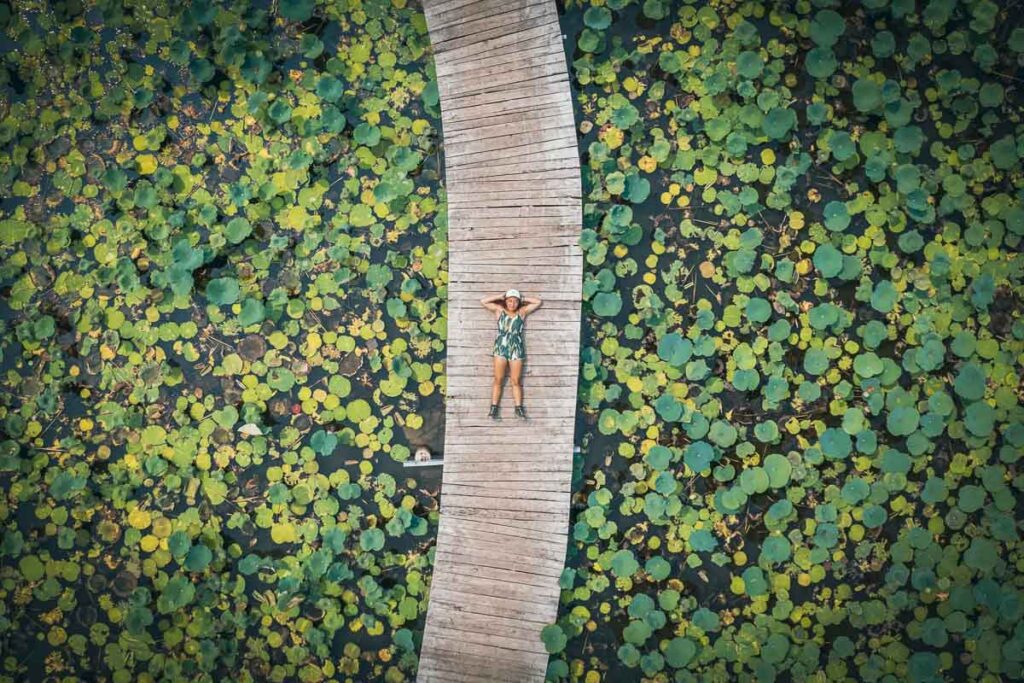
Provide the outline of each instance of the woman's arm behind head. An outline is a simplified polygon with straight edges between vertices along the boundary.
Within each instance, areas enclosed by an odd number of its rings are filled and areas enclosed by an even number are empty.
[[[524,304],[519,311],[519,315],[525,317],[541,306],[543,302],[540,297],[525,297],[523,300]]]
[[[503,294],[498,294],[496,295],[492,295],[481,298],[480,302],[485,308],[499,315],[503,308],[503,304],[504,298]]]

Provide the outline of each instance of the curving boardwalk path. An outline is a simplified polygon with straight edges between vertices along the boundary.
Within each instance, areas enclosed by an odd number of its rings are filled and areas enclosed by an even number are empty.
[[[435,61],[442,115],[449,224],[449,277],[446,427],[440,525],[417,681],[544,681],[548,658],[539,632],[556,618],[567,540],[579,356],[583,256],[577,243],[581,227],[581,183],[572,101],[555,0],[423,0]],[[544,305],[526,319],[526,359],[523,382],[529,422],[514,419],[511,386],[506,379],[500,423],[487,419],[492,373],[491,349],[497,322],[478,300],[511,287],[544,299]]]

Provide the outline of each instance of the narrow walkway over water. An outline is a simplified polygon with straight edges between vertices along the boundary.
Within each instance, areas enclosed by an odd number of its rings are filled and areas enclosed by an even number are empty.
[[[581,184],[571,94],[555,0],[423,0],[437,71],[443,127],[450,244],[449,320],[447,365],[448,387],[440,529],[417,681],[543,681],[548,659],[539,631],[556,617],[567,537],[579,356],[583,256],[577,244],[581,226]],[[496,321],[478,300],[513,286],[545,302],[527,318],[523,385],[529,422],[514,419],[511,386],[506,379],[500,422],[488,418]]]

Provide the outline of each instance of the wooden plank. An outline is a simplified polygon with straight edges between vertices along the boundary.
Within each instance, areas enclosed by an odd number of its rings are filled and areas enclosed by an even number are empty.
[[[540,641],[540,631],[535,624],[522,622],[517,620],[499,617],[485,617],[472,613],[461,612],[451,609],[440,609],[433,613],[428,613],[427,618],[433,624],[443,626],[451,624],[464,630],[468,627],[481,632],[522,639],[535,638]],[[557,589],[557,584],[552,584]]]
[[[461,69],[454,73],[439,75],[439,93],[449,99],[483,91],[493,91],[494,85],[501,85],[507,82],[520,82],[525,79],[533,79],[540,75],[559,75],[560,68],[564,63],[565,57],[561,45],[549,45],[518,51],[509,55],[500,55],[492,59],[482,58],[477,61],[463,65]]]
[[[527,100],[509,102],[505,100],[493,103],[484,103],[471,107],[464,107],[451,114],[443,124],[444,144],[448,145],[460,135],[491,126],[538,120],[543,114],[538,112],[549,112],[560,117],[574,116],[574,111],[570,103],[566,103],[559,93],[535,96],[532,100],[533,107],[530,107]],[[445,175],[446,189],[450,189],[453,181],[458,181]]]
[[[446,573],[445,577],[446,581],[452,576],[459,576],[456,582],[460,592],[470,595],[484,597],[495,597],[505,599],[513,599],[526,604],[535,604],[540,606],[549,605],[551,600],[557,600],[560,595],[556,585],[551,589],[554,584],[553,580],[546,590],[539,586],[510,582],[505,582],[469,574],[458,574]],[[431,587],[445,587],[432,583]]]
[[[511,455],[520,453],[533,454],[539,452],[534,444],[516,442],[512,443],[498,442],[483,445],[463,443],[446,443],[443,454],[490,453]],[[573,448],[569,448],[565,454],[565,458],[569,459]],[[542,451],[548,453],[557,452],[550,449]]]
[[[532,666],[542,662],[545,669],[548,657],[546,653],[532,653],[495,646],[466,642],[454,637],[449,637],[438,632],[433,636],[439,649],[460,657],[473,656],[485,656],[499,661],[503,664],[519,667],[525,664]]]
[[[462,61],[471,60],[482,55],[513,49],[530,40],[543,36],[552,37],[553,32],[550,23],[534,27],[519,27],[511,28],[504,33],[461,47],[450,47],[440,51],[434,49],[434,61],[444,63],[457,63]],[[425,7],[428,27],[432,11]]]
[[[477,164],[488,164],[498,161],[506,162],[517,159],[526,160],[533,155],[562,151],[568,149],[575,149],[557,131],[553,133],[542,130],[522,136],[503,136],[480,141],[463,149],[457,154],[446,155],[446,166],[454,167]],[[526,140],[518,141],[514,137],[524,137]],[[576,210],[576,206],[566,207]]]
[[[496,250],[501,250],[505,252],[507,262],[515,263],[514,257],[520,254],[523,258],[530,256],[531,249],[554,253],[554,248],[561,247],[579,246],[579,236],[568,234],[556,234],[531,237],[515,237],[470,241],[459,245],[459,249],[465,253],[476,251],[483,251],[492,252]],[[523,220],[528,220],[532,209],[540,214],[546,207],[525,207],[519,206],[515,213]],[[501,209],[481,209],[486,212],[493,213],[504,211]],[[509,215],[513,215],[513,210],[505,209]],[[544,215],[556,215],[551,212]]]
[[[435,558],[433,568],[435,576],[447,575],[456,576],[463,576],[512,583],[522,586],[526,586],[541,592],[549,591],[553,585],[557,588],[557,579],[550,576],[520,572],[500,567],[490,567]],[[496,619],[499,617],[490,617]]]
[[[486,660],[486,668],[469,664],[463,656],[454,659],[452,663],[446,666],[457,668],[459,671],[449,671],[438,665],[437,660],[433,659],[419,662],[416,674],[416,680],[426,683],[544,683],[546,677],[526,669],[517,669],[515,674],[508,668],[503,669],[492,660]]]
[[[544,676],[531,669],[526,663],[517,664],[494,660],[483,656],[449,652],[441,648],[437,648],[435,657],[425,658],[421,656],[418,667],[417,680],[442,681],[456,683],[475,683],[480,680],[520,683],[544,683]],[[426,646],[429,630],[425,631],[424,642]]]
[[[446,164],[450,159],[453,165],[457,165],[464,157],[498,151],[503,154],[505,150],[514,150],[518,152],[526,148],[547,149],[563,148],[567,145],[563,132],[564,126],[557,126],[548,127],[536,125],[522,131],[496,132],[495,134],[476,137],[456,145],[446,146]]]
[[[501,443],[478,444],[468,443],[451,443],[444,446],[445,463],[456,462],[458,456],[470,456],[494,454],[498,456],[510,456],[514,454],[533,454],[538,452],[537,447],[531,444],[524,444],[515,452],[500,451]],[[568,468],[571,449],[563,453],[556,447],[551,447],[542,451],[550,455],[547,463],[556,458],[565,458],[565,468],[559,467],[556,471],[561,471]],[[500,475],[513,478],[508,472],[499,472],[492,470],[485,470],[479,473],[488,476],[496,476]],[[494,464],[506,462],[506,458],[494,458]],[[451,474],[458,474],[454,468]]]
[[[423,4],[423,10],[428,22],[428,26],[433,26],[433,18],[444,12],[449,12],[461,8],[465,11],[471,11],[472,6],[482,0],[429,0]]]
[[[459,74],[460,70],[472,69],[483,61],[490,63],[500,63],[503,59],[513,58],[525,52],[547,47],[557,47],[564,50],[564,41],[560,33],[556,34],[543,26],[528,28],[464,48],[445,51],[435,54],[435,72],[438,79],[446,79]]]
[[[479,485],[483,485],[487,482],[497,483],[506,482],[510,485],[519,485],[525,488],[531,487],[534,483],[541,479],[549,481],[546,485],[563,487],[568,486],[567,478],[562,476],[571,470],[571,457],[557,449],[535,448],[533,463],[559,461],[564,461],[565,466],[553,471],[548,470],[538,474],[536,468],[520,472],[496,471],[489,467],[477,470],[451,469],[451,479],[446,478],[445,482]],[[455,453],[445,452],[445,466],[456,463],[465,465],[484,464],[489,465],[512,462],[500,456],[504,454],[480,450]]]
[[[474,210],[485,211],[493,215],[488,225],[474,224],[464,220],[457,225],[449,226],[447,236],[450,249],[464,246],[450,244],[454,242],[467,243],[499,238],[529,239],[551,237],[572,237],[572,244],[578,244],[577,239],[581,233],[574,215],[546,215],[528,216],[502,215],[502,212],[527,206],[539,214],[551,207],[555,207],[572,198],[571,193],[553,190],[549,193],[512,191],[508,192],[482,193],[476,197],[449,204],[449,210],[466,214]],[[546,219],[546,223],[535,222],[535,219]],[[529,267],[527,262],[522,267]]]
[[[449,284],[456,283],[470,284],[475,285],[479,283],[488,284],[492,283],[497,279],[509,282],[515,282],[521,289],[532,288],[545,288],[568,289],[579,292],[582,288],[582,279],[572,273],[560,274],[542,274],[525,269],[517,275],[507,274],[497,277],[494,273],[460,272],[453,273],[449,270]]]
[[[475,153],[465,155],[446,163],[446,169],[461,170],[479,170],[485,173],[489,171],[493,173],[495,168],[503,164],[510,165],[531,165],[550,162],[556,160],[561,160],[576,153],[576,149],[559,140],[533,143],[506,149],[490,149]],[[568,207],[581,215],[580,207],[576,206]]]
[[[429,30],[432,46],[437,53],[455,47],[455,43],[465,45],[479,42],[489,36],[496,29],[505,34],[508,27],[538,19],[551,19],[551,8],[549,3],[540,3],[530,4],[521,0],[517,2],[508,2],[498,5],[498,12],[486,12],[476,18],[471,17],[444,24],[445,16],[442,12],[440,18],[442,23],[430,25]],[[439,17],[432,13],[433,18]]]
[[[520,517],[512,518],[506,516],[500,517],[493,515],[487,519],[482,519],[474,513],[462,514],[458,509],[449,511],[449,517],[466,521],[488,522],[492,524],[515,525],[515,528],[533,533],[541,533],[549,535],[565,535],[567,527],[562,526],[563,522],[558,518],[553,516],[532,520],[527,520]]]
[[[500,519],[481,521],[466,519],[458,519],[457,522],[460,528],[466,530],[473,529],[490,533],[500,536],[507,536],[545,540],[550,539],[552,535],[543,529],[535,529],[524,525],[503,523]],[[453,520],[445,519],[442,523],[448,523]]]
[[[452,3],[440,3],[430,8],[431,12],[430,20],[431,34],[437,29],[492,16],[508,11],[510,6],[507,0],[474,0],[468,3],[462,0]],[[546,0],[518,0],[516,6],[525,6],[541,4]]]
[[[449,182],[449,188],[466,185],[466,192],[476,192],[484,196],[492,196],[498,198],[509,196],[513,193],[526,193],[519,196],[529,196],[528,192],[536,194],[540,191],[549,194],[553,191],[561,192],[577,197],[581,196],[581,187],[578,179],[570,176],[553,176],[549,174],[541,180],[535,179],[522,179],[518,175],[510,179],[479,179],[468,181]],[[461,222],[455,225],[449,224],[449,229],[465,227],[477,228],[496,227],[508,227],[508,223],[474,219],[465,224]],[[578,231],[582,228],[577,222],[547,219],[542,223],[531,223],[531,225],[558,226],[570,226]],[[453,192],[448,202],[459,196],[459,192]]]
[[[453,35],[447,39],[435,42],[432,38],[432,48],[435,54],[461,49],[474,50],[479,54],[485,54],[488,40],[512,33],[520,33],[534,28],[559,26],[557,12],[532,10],[528,8],[506,17],[502,16],[476,22],[478,28],[486,26],[480,30],[459,35]],[[466,27],[458,26],[454,30],[461,30]]]
[[[435,74],[439,81],[459,77],[484,65],[496,65],[517,63],[525,56],[538,55],[557,50],[564,52],[564,42],[547,34],[528,35],[514,44],[505,45],[467,55],[461,59],[447,59],[448,53],[441,53],[440,59],[435,59]]]
[[[467,209],[461,209],[456,206],[449,211],[449,232],[462,229],[478,227],[511,227],[523,224],[523,219],[513,211],[474,212]],[[529,215],[529,224],[541,227],[558,227],[564,225],[570,225],[579,229],[582,223],[581,216],[568,211],[548,212],[534,211]],[[449,255],[450,262],[457,262],[464,256],[461,252]]]
[[[504,498],[514,498],[532,501],[536,500],[560,503],[564,500],[567,493],[566,487],[559,485],[556,490],[546,491],[533,490],[533,484],[522,486],[511,484],[500,486],[477,486],[458,484],[449,482],[443,485],[442,495],[455,495],[482,496]]]
[[[561,576],[564,558],[555,561],[535,557],[500,548],[490,547],[480,544],[451,543],[443,547],[439,544],[435,549],[435,557],[444,557],[449,560],[482,566],[505,568],[517,571],[541,575],[556,578]],[[530,605],[525,611],[528,616],[536,613],[534,605]],[[457,588],[451,588],[448,592],[457,592]],[[513,604],[507,607],[514,608]]]
[[[578,151],[569,149],[558,154],[553,153],[541,158],[527,162],[503,160],[499,160],[485,167],[445,168],[445,177],[453,182],[465,182],[467,178],[489,179],[494,178],[510,178],[540,182],[553,177],[563,177],[566,170],[572,171],[574,167],[578,167]]]
[[[581,194],[580,188],[572,178],[546,182],[542,184],[532,181],[519,186],[502,189],[494,189],[479,183],[471,195],[469,192],[450,196],[448,200],[448,208],[465,211],[465,207],[477,204],[486,206],[485,202],[490,202],[497,206],[507,206],[509,201],[522,200],[517,202],[533,205],[551,204],[552,200],[561,201],[580,198]],[[474,228],[480,226],[459,224],[454,226],[449,225],[449,232],[466,227]],[[578,233],[580,227],[572,221],[567,221],[560,224],[574,227]]]
[[[477,35],[474,40],[457,43],[451,41],[443,47],[431,44],[435,59],[446,63],[461,62],[472,60],[497,52],[508,49],[540,35],[550,35],[555,32],[561,33],[556,10],[553,17],[546,21],[532,22],[523,22],[508,25],[503,32],[490,32],[485,36]]]
[[[464,642],[491,645],[515,651],[538,654],[546,652],[543,642],[540,638],[540,628],[524,629],[522,633],[511,634],[507,632],[497,633],[493,628],[481,630],[480,626],[486,622],[479,615],[475,615],[475,620],[460,620],[449,615],[447,618],[433,617],[428,613],[427,619],[441,628],[444,633],[453,635]]]
[[[565,265],[567,267],[581,267],[582,260],[579,247],[575,245],[567,247],[561,247],[554,249],[531,249],[529,261],[514,261],[505,254],[484,251],[461,254],[458,261],[451,261],[448,266],[453,269],[463,265],[500,267],[515,263],[524,264],[524,268],[530,267],[553,266]],[[454,303],[450,300],[442,304],[446,307],[450,307]],[[576,253],[571,253],[569,249],[574,249]]]
[[[468,495],[457,492],[449,492],[444,495],[443,500],[456,507],[485,509],[493,511],[503,511],[526,512],[536,511],[558,513],[564,508],[564,503],[559,501],[554,502],[542,500],[515,498],[493,495]],[[559,564],[564,560],[564,552],[559,552],[556,557]]]
[[[518,521],[541,521],[567,527],[569,522],[568,513],[562,514],[555,514],[540,510],[535,510],[516,512],[514,516],[510,517],[511,513],[507,510],[489,510],[478,508],[459,507],[454,504],[445,506],[442,502],[441,507],[441,514],[446,514],[464,516],[473,519],[514,519]]]
[[[467,78],[465,83],[443,91],[439,85],[439,91],[442,97],[453,105],[461,105],[460,99],[489,93],[502,92],[508,89],[520,89],[524,91],[544,92],[549,88],[561,83],[568,87],[567,77],[561,69],[564,60],[541,64],[533,68],[516,68],[503,73],[476,79]]]

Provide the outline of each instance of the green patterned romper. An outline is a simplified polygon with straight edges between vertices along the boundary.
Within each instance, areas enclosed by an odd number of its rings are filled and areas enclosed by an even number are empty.
[[[524,320],[520,315],[510,316],[503,310],[498,320],[498,333],[494,344],[493,355],[500,356],[509,360],[522,360],[525,356],[525,350],[523,334]]]

